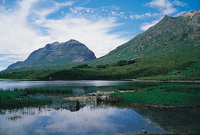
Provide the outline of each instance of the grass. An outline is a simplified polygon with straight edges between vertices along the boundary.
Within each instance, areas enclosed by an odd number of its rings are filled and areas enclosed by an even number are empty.
[[[70,89],[60,88],[28,88],[24,89],[14,89],[14,91],[12,91],[8,90],[4,91],[1,90],[0,92],[1,108],[18,107],[28,106],[37,105],[42,105],[47,104],[52,102],[50,100],[42,99],[31,98],[29,95],[36,94],[42,94],[55,95],[61,97],[63,97],[72,96],[72,92],[74,92]]]
[[[18,89],[14,89],[18,91],[23,91],[30,95],[31,94],[37,94],[38,93],[43,94],[58,95],[62,94],[63,95],[72,95],[73,91],[70,89],[62,88],[58,88],[54,87],[56,88],[32,88]]]
[[[110,98],[115,98],[117,97],[122,99],[121,102],[122,103],[126,103],[131,104],[129,103],[134,103],[142,105],[153,105],[172,106],[199,106],[200,104],[200,86],[198,85],[170,85],[168,86],[159,86],[151,87],[141,90],[136,91],[129,93],[115,93],[110,96]]]
[[[51,101],[50,100],[40,99],[30,98],[30,96],[26,93],[23,91],[0,91],[1,108],[5,108],[18,107],[31,106],[35,105],[39,106],[37,105],[42,105],[51,103]]]

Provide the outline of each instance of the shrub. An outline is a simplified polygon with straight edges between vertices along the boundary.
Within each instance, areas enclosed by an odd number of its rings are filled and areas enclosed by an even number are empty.
[[[79,65],[72,68],[92,68],[92,66],[90,66],[87,64],[83,64]]]
[[[96,68],[106,68],[110,66],[107,64],[105,65],[97,65]]]
[[[137,62],[134,60],[125,61],[127,60],[121,60],[119,61],[114,65],[117,66],[122,66],[129,65]]]

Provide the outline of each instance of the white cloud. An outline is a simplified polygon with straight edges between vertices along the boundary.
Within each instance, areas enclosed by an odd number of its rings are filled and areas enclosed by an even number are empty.
[[[118,35],[112,34],[108,34],[112,29],[114,27],[118,25],[119,24],[115,24],[115,20],[110,20],[100,19],[97,21],[89,20],[83,17],[76,18],[69,15],[65,16],[62,20],[46,20],[40,24],[42,25],[40,26],[47,28],[48,34],[52,36],[52,37],[56,37],[57,40],[63,42],[68,40],[72,38],[72,39],[76,39],[85,44],[92,50],[94,51],[94,52],[98,57],[103,55],[107,53],[111,50],[115,48],[119,45],[126,41],[126,40],[121,39]]]
[[[1,66],[0,69],[0,71],[2,71],[6,69],[8,67],[6,66],[7,67]]]
[[[130,19],[134,20],[132,19],[134,19],[134,15],[130,15],[130,17],[129,15]]]
[[[173,17],[177,17],[182,15],[187,12],[185,11],[181,11],[183,12],[180,12],[173,16]]]
[[[166,15],[174,13],[177,11],[175,7],[174,9],[172,2],[171,4],[168,0],[154,0],[150,2],[145,5],[149,5],[150,7],[157,8],[160,12],[161,10],[161,14]]]
[[[7,68],[7,66],[16,62],[17,61],[22,61],[28,56],[21,54],[12,54],[10,55],[0,54],[0,63],[1,67],[0,65],[0,71],[1,71]]]
[[[111,9],[114,10],[119,10],[120,8],[114,5],[110,6],[108,6],[100,7],[105,10]]]
[[[13,59],[17,59],[22,60],[26,57],[23,55],[11,54],[13,55],[10,55],[0,56],[0,60],[2,61],[6,61],[5,60],[9,62],[14,62]]]
[[[187,3],[182,2],[177,0],[174,0],[172,3],[172,4],[183,7],[187,6]]]
[[[83,43],[91,49],[96,54],[97,58],[106,54],[110,51],[128,40],[128,39],[119,37],[120,35],[110,33],[114,28],[120,25],[116,23],[116,20],[101,17],[99,18],[88,18],[83,16],[79,17],[73,15],[72,13],[64,14],[66,12],[62,12],[62,18],[56,19],[48,18],[48,16],[57,11],[63,7],[70,7],[74,2],[69,2],[61,3],[53,2],[53,7],[43,8],[35,8],[34,5],[40,3],[40,0],[23,0],[18,2],[18,8],[12,11],[6,11],[2,5],[0,8],[0,41],[1,47],[0,54],[24,54],[27,56],[33,51],[40,48],[45,46],[45,44],[50,43],[55,41],[64,42],[68,41],[70,39],[75,39]],[[95,12],[91,9],[84,9],[88,12]]]
[[[140,29],[145,31],[146,30],[158,23],[161,19],[156,20],[152,21],[149,23],[146,22],[141,24]]]
[[[152,15],[152,14],[148,12],[140,15],[136,14],[134,15],[132,14],[129,16],[131,20],[137,19],[141,19],[149,17],[153,16]]]
[[[30,13],[31,5],[33,5],[36,1],[31,0],[31,1],[26,0],[19,3],[19,8],[17,11],[9,12],[5,10],[2,10],[5,12],[1,12],[0,15],[0,34],[1,32],[0,40],[1,48],[0,53],[5,54],[28,54],[34,49],[38,48],[42,41],[46,40],[47,42],[48,38],[48,37],[43,36],[42,38],[29,24],[28,25],[27,18]]]

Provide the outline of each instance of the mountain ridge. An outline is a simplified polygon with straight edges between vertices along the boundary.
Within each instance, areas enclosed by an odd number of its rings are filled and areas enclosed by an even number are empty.
[[[11,70],[15,69],[22,70],[30,70],[35,68],[36,69],[41,69],[44,67],[43,66],[47,68],[62,67],[66,66],[67,64],[78,63],[79,63],[96,59],[96,57],[94,53],[90,50],[83,44],[76,40],[73,39],[69,40],[70,41],[59,43],[58,41],[48,44],[45,45],[45,47],[39,49],[34,51],[29,55],[27,59],[22,62],[17,62],[13,64],[12,64],[5,70]]]
[[[130,60],[145,57],[157,56],[158,55],[169,53],[182,49],[183,50],[190,48],[191,49],[199,48],[199,44],[200,40],[199,38],[200,34],[200,9],[195,11],[190,11],[178,17],[170,17],[166,15],[161,21],[144,32],[138,35],[124,44],[123,44],[110,52],[106,55],[102,57],[91,62],[91,65],[97,65],[100,63],[109,64],[107,63],[112,63],[116,62],[120,60]],[[192,13],[194,13],[190,16],[186,14]]]

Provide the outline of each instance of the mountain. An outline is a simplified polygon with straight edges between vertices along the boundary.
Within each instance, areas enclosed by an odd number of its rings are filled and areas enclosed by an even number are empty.
[[[28,58],[24,61],[15,63],[9,66],[6,70],[14,70],[19,71],[28,70],[45,69],[60,68],[79,63],[96,59],[96,57],[92,51],[88,49],[85,45],[75,40],[69,40],[69,41],[62,43],[56,42],[49,44],[48,44],[43,48],[41,48],[31,53]]]
[[[84,65],[73,67],[75,68],[65,68],[58,70],[32,71],[0,73],[0,78],[37,79],[48,80],[50,77],[56,80],[63,79],[75,80],[94,79],[133,79],[162,80],[200,80],[200,10],[188,12],[178,17],[172,17],[166,16],[158,23],[143,33],[135,37],[126,43],[118,47],[106,55],[100,58],[85,62]],[[56,45],[48,44],[42,52],[38,50],[39,54],[37,55],[31,54],[29,57],[33,55],[32,60],[29,58],[25,61],[23,63],[19,62],[13,65],[9,66],[9,68],[15,68],[19,67],[21,68],[24,63],[28,65],[23,67],[30,67],[47,69],[43,63],[48,63],[45,65],[52,65],[56,66],[60,64],[59,68],[63,68],[65,63],[58,62],[61,58],[53,60],[54,57],[46,57],[51,54],[51,50],[58,50],[49,48],[58,48],[62,45],[55,46],[60,43],[53,43]],[[78,57],[73,57],[65,66],[76,63],[76,64],[80,64]],[[32,64],[28,63],[28,60],[32,61],[36,58],[35,63]],[[47,59],[41,63],[38,57],[41,59]],[[56,56],[57,52],[52,56]],[[70,59],[70,55],[66,58]],[[37,63],[37,66],[34,64]]]
[[[174,53],[181,51],[191,50],[198,49],[200,48],[200,9],[195,11],[190,11],[178,17],[174,17],[164,16],[164,18],[158,23],[143,33],[138,35],[126,43],[118,47],[106,55],[102,57],[91,62],[91,65],[105,64],[112,63],[116,62],[120,60],[129,60],[146,57],[150,57],[167,54]]]

